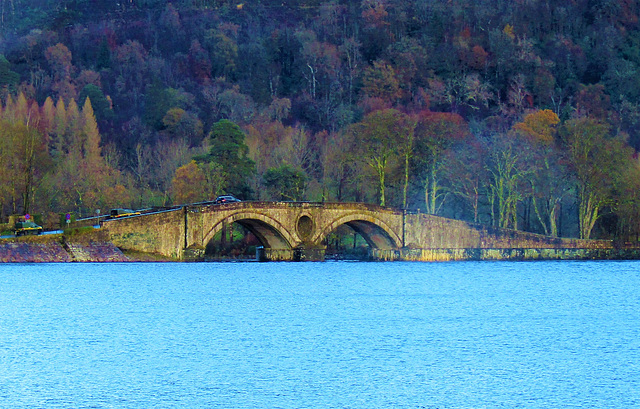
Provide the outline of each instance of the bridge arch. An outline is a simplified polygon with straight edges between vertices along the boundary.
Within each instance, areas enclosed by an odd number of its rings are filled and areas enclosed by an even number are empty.
[[[317,243],[324,243],[329,235],[341,225],[346,225],[350,227],[359,234],[367,243],[372,248],[385,249],[383,250],[395,249],[403,247],[402,237],[383,221],[373,216],[359,213],[353,213],[338,218],[327,225],[320,231],[315,236],[313,241]]]
[[[216,234],[222,230],[224,224],[238,223],[255,235],[262,245],[266,248],[289,250],[295,247],[291,244],[296,243],[295,239],[291,234],[280,222],[273,218],[256,212],[239,211],[231,214],[221,220],[217,221],[205,235],[203,239],[203,245],[207,245],[212,240]]]

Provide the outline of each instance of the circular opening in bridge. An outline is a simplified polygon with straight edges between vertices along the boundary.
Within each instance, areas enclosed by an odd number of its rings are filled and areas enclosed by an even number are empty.
[[[298,233],[302,239],[306,239],[310,237],[313,231],[314,225],[313,221],[309,216],[303,215],[298,220],[297,225],[297,229]]]

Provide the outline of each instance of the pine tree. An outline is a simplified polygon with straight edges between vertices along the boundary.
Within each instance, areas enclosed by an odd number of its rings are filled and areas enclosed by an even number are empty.
[[[64,137],[64,149],[71,155],[81,157],[82,155],[82,147],[81,132],[82,128],[79,108],[75,100],[72,98],[67,107],[66,126]]]
[[[41,118],[39,126],[41,131],[45,138],[45,146],[48,151],[51,151],[52,135],[55,119],[55,107],[53,101],[51,97],[47,97],[42,107],[41,112]]]
[[[18,97],[14,107],[13,106],[14,112],[14,121],[20,121],[28,125],[29,123],[29,107],[28,102],[24,94],[20,93]]]
[[[14,111],[13,107],[14,103],[12,98],[9,94],[6,99],[4,109],[2,112],[2,119],[3,119],[7,121],[13,122],[14,118]]]
[[[68,148],[65,144],[65,136],[67,124],[67,114],[64,102],[60,97],[55,105],[54,118],[52,126],[50,142],[50,148],[51,154],[54,159],[59,159],[66,152]]]
[[[93,109],[89,98],[87,97],[85,100],[82,110],[82,126],[83,158],[90,164],[97,164],[101,159],[100,136]]]

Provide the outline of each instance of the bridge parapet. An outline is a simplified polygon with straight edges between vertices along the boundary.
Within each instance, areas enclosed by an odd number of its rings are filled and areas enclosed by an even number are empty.
[[[183,209],[179,208],[171,210],[144,214],[139,216],[103,221],[102,226],[109,234],[111,240],[119,249],[159,254],[178,259],[183,259],[184,254],[185,220]]]

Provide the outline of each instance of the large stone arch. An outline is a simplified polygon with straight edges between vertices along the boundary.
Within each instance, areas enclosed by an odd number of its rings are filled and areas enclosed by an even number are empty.
[[[254,234],[265,248],[288,250],[292,249],[297,241],[285,227],[280,222],[273,218],[260,213],[243,211],[234,212],[223,219],[216,222],[204,236],[203,241],[205,247],[222,228],[224,223],[230,224],[235,222],[246,228]]]
[[[381,220],[373,216],[360,213],[353,213],[335,219],[314,236],[313,241],[316,243],[324,243],[329,234],[342,225],[346,224],[363,237],[370,247],[384,250],[397,249],[403,247],[402,237],[397,234],[391,227]]]

